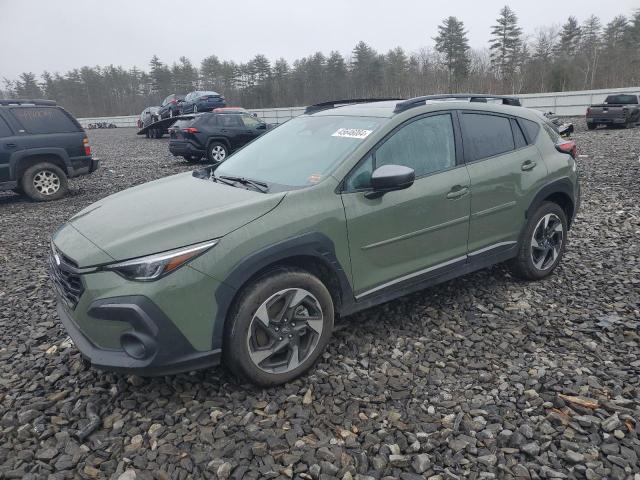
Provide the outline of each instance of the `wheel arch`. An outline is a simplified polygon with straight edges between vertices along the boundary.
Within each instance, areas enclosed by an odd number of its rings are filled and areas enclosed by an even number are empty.
[[[576,203],[575,202],[572,183],[568,178],[563,178],[552,182],[542,187],[536,194],[530,204],[525,213],[525,219],[529,218],[543,202],[550,201],[559,205],[563,210],[567,218],[568,229],[570,228],[575,214]]]
[[[208,152],[210,145],[215,142],[221,143],[225,145],[228,150],[228,153],[230,153],[231,149],[229,141],[227,138],[223,137],[214,136],[207,139],[206,147],[206,151]]]
[[[333,301],[336,314],[340,313],[347,306],[354,302],[353,292],[345,271],[337,259],[332,241],[324,235],[319,233],[312,233],[290,239],[267,247],[243,259],[232,271],[224,282],[232,288],[220,288],[216,294],[218,310],[215,320],[212,343],[212,348],[221,348],[224,330],[229,319],[229,315],[238,299],[246,287],[269,271],[280,267],[285,268],[299,268],[317,276],[329,290]]]
[[[12,178],[18,181],[21,179],[27,169],[40,163],[51,163],[61,168],[66,175],[69,176],[69,172],[68,157],[60,154],[60,152],[41,149],[45,151],[18,152],[16,153],[21,154],[11,158],[10,163],[10,174]]]

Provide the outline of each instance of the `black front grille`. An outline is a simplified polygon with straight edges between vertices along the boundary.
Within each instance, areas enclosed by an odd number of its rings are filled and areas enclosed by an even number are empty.
[[[52,251],[49,259],[51,276],[55,288],[60,297],[70,309],[75,309],[78,302],[84,291],[84,286],[80,275],[74,272],[77,268],[70,259],[52,247]]]

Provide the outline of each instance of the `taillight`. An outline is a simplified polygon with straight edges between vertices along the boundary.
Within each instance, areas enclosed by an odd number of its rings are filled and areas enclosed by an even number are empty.
[[[198,133],[199,131],[197,128],[193,127],[188,127],[183,129],[183,132],[187,133],[192,134]]]
[[[176,104],[177,102],[178,101],[174,99],[173,101],[172,99],[170,103],[172,104]]]
[[[559,152],[564,153],[571,155],[574,160],[577,156],[577,147],[574,141],[567,141],[560,143],[556,144],[556,148]]]
[[[91,148],[89,144],[89,141],[87,137],[86,136],[83,140],[83,144],[86,157],[91,155]]]

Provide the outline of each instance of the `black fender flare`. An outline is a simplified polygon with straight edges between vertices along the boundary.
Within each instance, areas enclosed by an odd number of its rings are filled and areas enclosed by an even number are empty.
[[[210,146],[212,142],[216,142],[223,143],[227,147],[229,155],[231,152],[231,146],[229,141],[226,137],[220,136],[212,136],[207,139],[207,141],[205,150],[208,154],[209,145]]]
[[[46,147],[41,148],[33,148],[17,151],[12,154],[9,161],[9,174],[11,179],[19,180],[16,175],[18,168],[18,163],[22,160],[29,157],[43,155],[48,155],[58,157],[63,162],[67,175],[72,176],[74,169],[68,154],[64,148]]]
[[[528,219],[542,203],[545,198],[556,193],[561,193],[567,195],[571,200],[573,207],[573,217],[567,219],[570,227],[578,206],[574,193],[573,185],[567,176],[562,178],[557,179],[541,187],[533,198],[525,212],[525,219]],[[523,232],[526,227],[526,222],[523,228]]]
[[[216,292],[217,312],[214,325],[212,344],[212,348],[222,348],[224,328],[229,311],[240,289],[257,273],[270,265],[284,261],[290,258],[303,256],[310,257],[320,262],[334,273],[339,282],[340,306],[341,311],[355,302],[352,288],[345,271],[336,256],[334,245],[330,238],[323,234],[316,232],[310,232],[268,246],[242,259],[233,269],[226,279],[224,284]]]

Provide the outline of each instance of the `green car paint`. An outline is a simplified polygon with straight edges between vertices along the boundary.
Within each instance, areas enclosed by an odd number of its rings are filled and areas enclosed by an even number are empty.
[[[350,173],[378,146],[409,121],[421,116],[465,111],[490,113],[525,119],[540,125],[540,117],[524,108],[462,102],[436,102],[394,113],[395,102],[382,102],[323,110],[303,117],[339,117],[347,126],[351,117],[359,130],[370,118],[371,126],[344,156],[328,170],[312,174],[305,186],[275,186],[265,193],[245,185],[230,185],[187,173],[144,184],[107,197],[78,213],[52,236],[55,249],[78,269],[84,290],[75,306],[62,305],[58,312],[69,321],[64,324],[93,349],[123,356],[122,336],[135,325],[125,316],[106,319],[92,312],[92,306],[121,300],[134,310],[142,308],[125,299],[146,298],[160,310],[177,333],[194,350],[180,357],[183,366],[172,368],[171,358],[158,365],[158,372],[178,371],[217,363],[219,357],[207,357],[197,363],[197,356],[222,349],[221,335],[230,302],[243,286],[238,268],[255,261],[255,271],[262,268],[276,246],[315,235],[328,241],[332,262],[344,277],[337,313],[348,313],[396,296],[385,293],[395,285],[434,270],[455,265],[494,246],[517,244],[529,210],[547,186],[559,181],[569,185],[571,201],[577,204],[579,192],[575,162],[569,155],[558,152],[542,127],[535,141],[522,148],[480,161],[463,161],[460,144],[456,144],[457,162],[450,168],[417,178],[410,187],[369,199],[367,191],[347,188]],[[179,268],[153,281],[132,280],[103,266],[195,244],[217,238],[217,243]],[[133,360],[129,363],[117,364],[117,368],[145,371],[154,361]],[[244,149],[257,151],[280,127],[256,140]],[[295,247],[283,247],[274,262],[298,255]],[[83,352],[99,366],[112,367],[109,361],[94,361],[92,352]],[[535,168],[523,171],[525,162],[535,162]],[[158,345],[159,351],[169,346]]]

